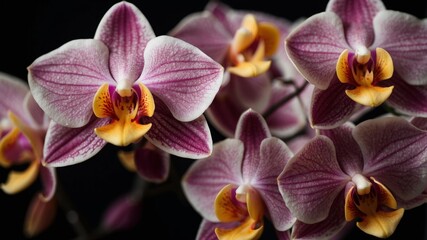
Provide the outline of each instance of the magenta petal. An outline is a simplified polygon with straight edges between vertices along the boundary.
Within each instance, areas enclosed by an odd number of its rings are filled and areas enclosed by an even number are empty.
[[[226,31],[225,27],[209,12],[206,11],[193,14],[186,17],[171,31],[169,35],[183,40],[197,47],[217,62],[222,63],[227,55],[229,46],[233,38],[232,34]]]
[[[292,239],[337,239],[333,237],[340,233],[346,224],[344,213],[344,201],[345,203],[344,195],[343,191],[335,200],[330,210],[328,217],[322,221],[312,224],[307,224],[297,220],[292,229]]]
[[[341,168],[347,175],[352,176],[358,173],[361,173],[363,168],[363,157],[360,148],[357,143],[354,139],[352,135],[352,131],[354,128],[354,123],[347,122],[340,126],[333,129],[327,130],[321,130],[320,134],[324,135],[331,139],[335,147],[336,154],[339,164]]]
[[[53,51],[36,59],[28,68],[29,73],[28,78],[30,89],[36,101],[49,117],[56,122],[62,125],[70,127],[80,127],[85,125],[90,119],[93,114],[92,107],[93,98],[100,85],[104,83],[116,84],[111,77],[108,68],[108,49],[101,41],[92,40],[75,40],[67,43]]]
[[[143,54],[148,41],[155,37],[155,35],[148,21],[138,8],[131,3],[123,1],[112,6],[104,16],[99,24],[98,28],[95,35],[95,39],[98,39],[105,43],[110,51],[110,59],[109,64],[112,75],[117,82],[125,81],[129,85],[136,81],[140,75],[144,66],[144,61]]]
[[[262,112],[266,109],[270,99],[272,89],[271,78],[266,74],[262,74],[258,76],[251,78],[243,78],[236,76],[232,75],[230,84],[232,84],[232,90],[238,100],[245,109],[250,108],[254,109],[255,111]]]
[[[171,154],[182,157],[196,159],[206,157],[211,154],[213,143],[209,127],[205,118],[203,115],[193,121],[187,122],[181,122],[175,119],[162,101],[155,97],[156,109],[153,117],[143,119],[143,123],[152,123],[152,127],[145,136],[152,144],[164,151]]]
[[[293,154],[284,142],[277,138],[271,137],[262,141],[261,146],[261,160],[257,170],[256,175],[252,180],[254,188],[257,190],[262,197],[268,210],[268,214],[276,230],[283,231],[290,229],[296,220],[287,207],[282,197],[277,184],[277,178],[283,170],[286,164]]]
[[[415,117],[411,119],[411,123],[415,126],[423,130],[427,130],[427,118],[417,117]]]
[[[422,86],[410,85],[398,76],[395,74],[393,78],[395,78],[393,91],[386,103],[401,113],[410,115],[414,116],[418,116],[427,117],[427,104],[425,104],[427,101],[427,85]]]
[[[136,225],[140,217],[141,208],[141,204],[140,199],[136,198],[131,195],[123,195],[118,198],[111,203],[108,207],[105,212],[101,223],[103,228],[107,231],[114,231],[130,229],[132,227]]]
[[[402,77],[404,81],[412,85],[427,85],[427,79],[427,22],[419,19],[414,16],[405,13],[394,11],[382,11],[374,18],[374,27],[376,34],[376,38],[373,47],[380,47],[386,49],[390,54],[393,59],[394,69]]]
[[[332,11],[336,13],[341,19],[345,27],[345,31],[346,39],[355,50],[359,45],[366,46],[370,46],[374,40],[375,37],[373,27],[373,20],[379,11],[386,9],[382,1],[372,0],[360,0],[356,1],[350,0],[333,0],[328,3],[326,11]]]
[[[170,163],[170,155],[163,151],[154,147],[154,149],[145,147],[135,149],[135,164],[137,168],[138,173],[146,180],[150,182],[159,183],[164,182],[167,178],[169,173]]]
[[[365,160],[364,174],[368,176],[374,176],[377,180],[383,184],[394,194],[405,200],[412,199],[426,189],[427,185],[427,148],[427,132],[415,127],[405,119],[400,117],[385,117],[375,119],[367,120],[357,126],[353,132],[353,136],[360,146]]]
[[[318,88],[322,89],[326,89],[335,75],[335,66],[341,52],[345,49],[351,49],[345,41],[344,28],[340,19],[337,15],[331,12],[317,14],[307,19],[292,31],[288,36],[286,42],[286,51],[288,55],[300,72],[307,80]]]
[[[278,178],[279,188],[285,201],[287,206],[296,218],[306,223],[315,223],[324,220],[328,215],[333,206],[334,199],[343,191],[350,177],[344,174],[340,168],[335,155],[335,151],[333,143],[329,138],[322,136],[317,136],[308,143],[288,162],[283,171]]]
[[[244,179],[248,181],[254,177],[258,167],[260,163],[260,152],[261,142],[266,138],[271,137],[269,129],[264,119],[260,114],[256,112],[251,109],[247,109],[241,116],[237,125],[236,129],[235,138],[240,140],[244,143],[245,152],[242,169]]]
[[[206,116],[212,125],[222,134],[226,137],[232,138],[235,134],[237,123],[241,115],[244,111],[241,105],[239,105],[235,98],[229,91],[224,89],[220,91],[206,112]],[[230,86],[226,86],[227,88]]]
[[[332,128],[336,127],[342,124],[351,118],[351,117],[361,106],[349,98],[345,93],[346,86],[342,84],[337,80],[332,82],[328,89],[324,90],[319,89],[315,88],[313,92],[313,96],[311,106],[311,112],[310,119],[311,123],[314,128],[324,128],[322,129]]]
[[[24,82],[24,81],[8,74],[0,72],[0,95],[2,98],[0,102],[0,119],[7,118],[9,110],[13,112],[24,121],[28,122],[27,116],[23,108],[24,100],[29,90],[28,86]]]
[[[68,128],[53,122],[49,125],[44,146],[44,164],[53,167],[61,167],[76,164],[84,161],[90,158],[99,152],[106,144],[106,142],[95,134],[94,129],[107,124],[109,120],[108,118],[102,119],[93,118],[85,127],[77,128]]]
[[[30,123],[34,128],[47,129],[50,120],[49,119],[44,113],[44,112],[37,103],[31,93],[32,92],[28,92],[24,100],[24,110],[27,117],[30,122]]]
[[[42,196],[44,201],[50,201],[54,195],[56,190],[56,172],[55,168],[49,167],[41,167],[40,170],[40,176],[43,187]]]
[[[183,177],[182,184],[185,195],[197,212],[210,221],[218,221],[218,220],[214,212],[214,202],[217,195],[222,188],[229,184],[234,184],[239,185],[242,183],[241,174],[241,162],[243,158],[243,151],[244,151],[242,142],[236,139],[227,139],[215,144],[212,155],[207,158],[196,160],[187,171]]]
[[[160,98],[168,107],[175,118],[181,121],[191,121],[202,115],[212,102],[221,85],[223,77],[223,67],[209,57],[199,49],[179,39],[167,36],[159,36],[149,42],[144,53],[145,65],[141,76],[139,80],[149,88],[152,93]]]

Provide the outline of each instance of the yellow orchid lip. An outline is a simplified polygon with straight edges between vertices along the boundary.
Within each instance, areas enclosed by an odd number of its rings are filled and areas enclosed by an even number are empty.
[[[353,186],[348,192],[345,199],[345,217],[348,222],[356,219],[357,223],[356,222],[357,227],[366,233],[381,238],[386,238],[392,235],[404,213],[404,208],[397,209],[397,203],[391,192],[383,185],[372,177],[371,176],[370,180],[371,185],[368,191],[363,191],[364,194],[360,194],[360,190]]]
[[[386,101],[392,93],[394,86],[383,87],[378,85],[379,82],[386,80],[392,77],[394,69],[392,59],[390,55],[386,50],[379,48],[372,52],[365,48],[361,48],[356,51],[356,54],[350,53],[347,49],[342,52],[337,62],[336,69],[337,76],[340,82],[352,85],[354,88],[346,90],[347,96],[357,103],[370,107],[377,107]]]
[[[280,32],[276,26],[270,23],[258,22],[253,14],[247,14],[243,19],[241,27],[236,31],[230,50],[230,59],[231,65],[227,69],[229,72],[239,76],[248,78],[257,76],[267,71],[271,65],[271,61],[266,58],[275,54],[280,43]]]
[[[101,138],[108,142],[117,146],[126,146],[139,140],[146,134],[151,127],[151,123],[147,124],[141,124],[138,122],[141,117],[146,116],[151,117],[154,113],[154,108],[155,108],[153,96],[146,86],[141,83],[128,91],[121,90],[120,92],[111,89],[108,84],[104,84],[100,87],[95,95],[93,102],[93,110],[96,117],[101,118],[111,118],[110,124],[95,128],[95,133]],[[123,96],[119,93],[125,93]]]
[[[235,222],[239,224],[231,228],[216,228],[215,232],[218,238],[222,240],[245,239],[258,239],[262,234],[264,225],[263,221],[264,211],[264,205],[262,199],[256,190],[248,186],[238,187],[232,184],[228,184],[220,190],[215,200],[214,206],[216,215],[221,222],[228,223]]]

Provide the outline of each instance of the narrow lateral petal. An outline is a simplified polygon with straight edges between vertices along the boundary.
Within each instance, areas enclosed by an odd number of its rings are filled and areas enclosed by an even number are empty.
[[[56,179],[56,172],[55,168],[47,167],[40,167],[40,177],[43,189],[42,188],[41,196],[44,201],[50,201],[54,195],[56,191],[57,180]]]
[[[338,164],[335,154],[335,150],[332,142],[329,138],[322,136],[317,136],[309,142],[288,162],[283,171],[278,177],[279,189],[287,206],[296,218],[306,223],[316,223],[325,220],[331,210],[334,201],[344,189],[350,177],[343,173]]]
[[[112,6],[103,17],[99,24],[94,38],[100,40],[107,45],[110,52],[109,61],[110,70],[112,75],[117,82],[126,85],[130,85],[138,79],[144,67],[144,59],[143,54],[148,41],[155,37],[154,31],[146,18],[136,6],[129,2],[122,1]]]
[[[84,161],[90,158],[96,154],[106,145],[105,141],[97,136],[93,130],[97,127],[102,126],[108,123],[108,119],[98,119],[94,117],[85,127],[77,128],[68,128],[51,121],[46,136],[43,152],[44,156],[43,164],[53,167],[61,167],[76,164]]]
[[[295,221],[295,217],[291,214],[284,201],[278,187],[277,178],[283,170],[286,164],[293,154],[283,141],[277,138],[271,137],[262,141],[261,146],[261,161],[260,163],[252,184],[254,188],[258,191],[264,202],[268,212],[268,214],[275,228],[279,231],[289,230]]]
[[[195,119],[201,115],[211,104],[221,85],[223,77],[223,67],[213,60],[199,49],[183,41],[176,38],[165,36],[160,36],[150,41],[144,53],[145,63],[144,69],[139,81],[145,84],[152,93],[160,98],[168,107],[175,118],[181,121],[190,121]]]
[[[153,144],[164,151],[177,156],[195,159],[206,157],[210,155],[212,150],[212,139],[209,127],[205,118],[203,115],[193,121],[187,122],[181,122],[175,119],[169,110],[161,100],[155,97],[154,97],[156,104],[156,110],[152,118],[143,118],[142,123],[152,123],[152,127],[145,136]]]
[[[331,12],[327,12],[314,15],[306,20],[293,30],[288,36],[286,40],[286,52],[297,68],[304,77],[318,88],[322,89],[326,89],[333,78],[335,74],[335,66],[339,56],[344,49],[350,49],[345,40],[343,24],[338,16]]]
[[[49,117],[56,122],[62,125],[70,127],[80,127],[87,124],[93,114],[92,109],[92,100],[101,83],[108,83],[115,84],[114,80],[111,78],[108,67],[108,49],[102,42],[95,40],[75,40],[67,43],[59,48],[36,59],[28,68],[28,80],[31,91],[36,101]]]
[[[386,9],[382,1],[372,0],[355,1],[339,0],[333,0],[328,2],[326,11],[332,11],[336,13],[341,19],[343,23],[346,27],[345,30],[346,38],[350,45],[355,48],[359,45],[370,46],[374,40],[375,37],[373,29],[373,20],[377,13]]]
[[[243,161],[242,171],[245,181],[249,181],[254,178],[257,170],[260,163],[260,152],[261,142],[266,138],[271,137],[271,135],[267,125],[263,117],[258,113],[251,109],[247,109],[241,116],[237,125],[236,129],[235,138],[239,139],[244,143],[245,153]]]
[[[35,237],[47,229],[53,222],[55,218],[57,210],[57,201],[55,198],[48,201],[45,201],[40,195],[36,194],[31,201],[28,209],[26,215],[24,225],[24,234],[29,238]]]
[[[367,120],[357,126],[353,132],[353,136],[360,146],[363,155],[365,160],[364,169],[364,174],[368,176],[373,176],[380,182],[386,186],[395,195],[407,200],[415,197],[426,189],[427,181],[427,177],[425,173],[427,170],[427,150],[425,146],[427,145],[427,133],[415,127],[405,119],[400,117],[385,117],[375,119]]]
[[[218,221],[218,220],[214,212],[214,202],[217,195],[222,188],[229,184],[234,184],[238,185],[242,182],[241,175],[241,162],[243,158],[243,145],[240,140],[232,139],[227,139],[215,144],[211,157],[195,161],[187,171],[182,181],[183,190],[189,201],[193,206],[203,217],[210,221]]]
[[[218,193],[215,199],[214,205],[215,213],[219,221],[227,223],[230,222],[237,222],[241,221],[247,217],[247,210],[244,204],[236,200],[235,195],[236,197],[236,190],[238,186],[233,184],[228,184],[222,188]]]
[[[414,16],[402,12],[394,11],[380,11],[374,19],[375,41],[372,47],[380,47],[386,49],[393,59],[395,71],[399,73],[403,80],[409,84],[414,85],[423,85],[427,84],[427,21],[420,20]]]

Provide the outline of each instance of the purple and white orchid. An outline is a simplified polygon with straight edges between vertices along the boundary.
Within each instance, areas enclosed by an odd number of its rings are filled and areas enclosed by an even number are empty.
[[[8,194],[15,194],[22,191],[35,182],[38,177],[42,182],[41,199],[47,202],[53,197],[56,187],[56,173],[54,168],[48,167],[42,165],[44,140],[49,123],[49,119],[47,118],[34,100],[27,85],[22,80],[5,73],[0,73],[0,96],[2,96],[0,103],[0,167],[8,169],[8,176],[5,183],[1,183],[1,189]],[[13,168],[15,166],[24,166],[28,165],[23,171],[19,171]]]
[[[355,113],[364,108],[376,107],[384,103],[392,107],[401,114],[423,117],[427,116],[427,44],[427,22],[405,13],[386,9],[381,0],[330,0],[325,12],[313,15],[291,32],[286,40],[286,51],[289,57],[304,77],[316,87],[311,106],[311,124],[317,128],[333,128],[345,122]]]
[[[277,177],[293,154],[282,140],[271,136],[265,121],[260,114],[248,108],[242,115],[238,123],[235,138],[229,138],[215,144],[212,155],[206,158],[198,160],[190,167],[184,176],[182,182],[183,190],[189,201],[195,209],[204,218],[200,227],[197,239],[214,239],[218,238],[235,239],[257,239],[262,233],[264,225],[264,217],[270,219],[277,232],[289,231],[296,219],[291,215],[280,194],[277,183]],[[287,239],[288,234],[280,233],[281,239]]]
[[[209,129],[203,114],[219,90],[223,76],[223,67],[197,48],[181,40],[168,36],[155,36],[150,24],[137,7],[127,1],[121,1],[110,8],[99,23],[94,39],[81,39],[70,41],[59,48],[36,59],[28,68],[29,85],[35,99],[48,116],[58,124],[74,129],[80,132],[67,149],[76,149],[63,159],[51,158],[56,152],[47,150],[46,163],[55,166],[65,166],[86,160],[108,142],[118,146],[125,146],[137,142],[143,137],[162,150],[182,157],[199,158],[208,156],[213,148]],[[96,144],[84,144],[88,138]],[[69,134],[57,131],[55,136]]]
[[[225,4],[215,1],[209,1],[204,11],[191,14],[182,20],[170,33],[171,35],[184,40],[198,47],[222,65],[226,70],[222,88],[207,111],[206,115],[214,127],[222,134],[227,137],[233,137],[240,116],[246,109],[251,108],[262,114],[281,99],[296,90],[291,84],[283,85],[283,79],[293,80],[298,87],[305,81],[296,70],[286,55],[283,43],[285,38],[293,26],[288,20],[260,12],[243,10],[235,10]],[[288,137],[302,129],[306,122],[305,118],[296,97],[276,110],[271,115],[265,118],[273,135],[279,137]],[[261,61],[252,61],[254,51],[260,56]]]
[[[287,206],[298,220],[292,228],[292,238],[297,239],[315,239],[329,238],[337,233],[347,222],[354,221],[359,228],[368,234],[382,238],[388,237],[393,234],[404,213],[404,209],[409,209],[419,206],[427,201],[425,192],[427,185],[427,118],[416,118],[411,121],[401,117],[388,116],[364,121],[356,126],[348,122],[339,127],[329,130],[323,130],[300,150],[288,163],[278,178],[279,187]]]

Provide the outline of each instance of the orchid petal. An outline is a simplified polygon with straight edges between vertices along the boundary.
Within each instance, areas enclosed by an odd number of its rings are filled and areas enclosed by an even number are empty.
[[[214,202],[217,195],[222,188],[229,184],[234,184],[239,185],[242,183],[241,174],[241,163],[244,151],[242,142],[235,139],[227,139],[215,144],[211,157],[195,161],[187,171],[182,181],[183,190],[189,201],[198,212],[206,219],[210,221],[218,221],[214,211]]]
[[[122,195],[113,201],[104,212],[101,224],[102,228],[108,231],[114,231],[127,230],[133,227],[137,224],[140,217],[141,209],[141,204],[140,199],[131,195]]]
[[[115,81],[111,78],[108,67],[108,49],[102,42],[90,39],[91,40],[76,40],[68,42],[59,48],[36,59],[28,68],[29,73],[28,76],[29,85],[34,98],[46,114],[54,121],[62,125],[70,127],[81,127],[88,123],[93,114],[92,109],[92,100],[99,87],[103,83],[110,83],[115,85]]]
[[[376,36],[374,45],[385,49],[392,55],[395,71],[399,73],[403,80],[409,84],[414,85],[423,85],[427,84],[427,68],[425,67],[427,64],[427,58],[425,57],[427,54],[427,20],[422,21],[411,15],[405,13],[394,11],[380,11],[374,19],[374,28]]]
[[[138,148],[135,152],[135,164],[140,175],[141,176],[148,181],[156,183],[160,183],[166,181],[169,174],[170,162],[170,155],[167,153],[156,148],[148,142],[149,147],[145,146],[142,148]]]
[[[361,151],[353,137],[351,132],[354,128],[354,124],[349,122],[348,122],[336,128],[328,130],[321,130],[320,134],[324,135],[331,139],[335,147],[336,155],[339,162],[338,162],[341,168],[347,175],[352,176],[357,173],[362,172],[363,166],[363,157]]]
[[[268,127],[264,119],[260,114],[256,112],[251,109],[247,109],[241,116],[238,122],[236,129],[235,138],[239,139],[243,142],[245,150],[244,158],[242,164],[242,168],[243,178],[247,181],[254,178],[261,160],[260,157],[260,152],[261,142],[266,138],[271,137]]]
[[[316,88],[314,89],[313,94],[311,105],[311,112],[310,119],[311,123],[314,128],[320,128],[324,129],[337,127],[347,121],[353,114],[361,109],[363,105],[358,105],[345,94],[345,90],[346,86],[338,81],[334,81],[327,90],[323,90]]]
[[[24,100],[24,110],[27,117],[28,115],[28,120],[30,121],[30,125],[35,127],[36,128],[40,128],[45,129],[49,123],[49,119],[45,115],[43,111],[37,103],[31,93],[32,92],[28,92]]]
[[[261,160],[256,173],[256,177],[254,177],[252,185],[259,193],[263,200],[268,210],[268,214],[276,230],[281,231],[289,230],[295,221],[295,219],[284,202],[277,185],[277,178],[280,174],[288,161],[294,154],[289,149],[284,142],[277,138],[271,137],[262,141],[261,146]]]
[[[153,94],[159,97],[168,107],[175,118],[181,121],[190,121],[195,119],[201,115],[211,104],[221,85],[223,76],[223,67],[202,52],[197,48],[179,39],[167,36],[161,36],[152,40],[148,43],[144,55],[145,61],[145,66],[139,81],[145,84]]]
[[[181,122],[175,119],[169,110],[161,100],[155,97],[156,109],[154,116],[150,118],[147,117],[142,119],[143,123],[152,123],[152,126],[145,136],[149,141],[157,147],[166,152],[180,157],[197,159],[209,156],[212,150],[212,139],[209,127],[205,118],[203,115],[196,119],[190,122]]]
[[[334,208],[332,204],[344,189],[350,177],[344,174],[340,168],[336,158],[333,143],[329,138],[322,136],[317,136],[309,142],[288,162],[283,171],[278,178],[279,188],[286,204],[296,218],[308,224],[319,222],[326,219],[330,211]]]
[[[102,126],[108,123],[109,119],[101,119],[93,118],[85,127],[77,128],[68,128],[54,122],[51,122],[47,131],[43,152],[44,156],[44,164],[53,167],[59,167],[77,164],[86,160],[97,154],[106,144],[106,142],[95,134],[94,129],[97,127]]]
[[[51,226],[54,222],[57,210],[57,199],[50,199],[48,202],[39,195],[37,193],[31,201],[28,209],[26,215],[24,225],[24,233],[27,238],[31,238],[39,234]]]
[[[101,20],[99,24],[94,38],[100,40],[107,45],[110,52],[109,66],[112,75],[117,82],[126,86],[131,86],[137,80],[141,73],[144,66],[144,61],[143,54],[148,41],[154,38],[155,34],[146,18],[136,6],[128,2],[122,1],[112,6],[107,12]]]
[[[361,45],[366,46],[370,46],[374,40],[375,37],[372,23],[374,18],[381,10],[385,10],[385,7],[382,1],[374,0],[355,1],[351,1],[333,0],[328,3],[326,11],[333,11],[340,17],[342,21],[344,26],[346,26],[345,31],[346,38],[349,43],[354,49]]]
[[[306,20],[293,30],[288,36],[286,42],[286,51],[289,57],[303,76],[311,83],[323,90],[327,88],[335,75],[335,68],[338,58],[343,50],[350,48],[345,41],[344,28],[340,19],[337,15],[331,12],[327,12],[314,15]]]
[[[341,232],[346,224],[344,216],[344,195],[340,194],[335,200],[329,214],[327,218],[322,221],[312,224],[307,224],[297,220],[292,229],[292,239],[332,239],[331,236],[335,236]],[[338,238],[332,238],[335,239],[340,239]]]
[[[35,181],[37,177],[39,172],[40,162],[38,161],[32,161],[29,166],[25,170],[21,172],[15,171],[11,171],[8,176],[6,182],[1,184],[0,186],[3,191],[8,194],[15,194],[25,189],[29,186]]]
[[[47,167],[41,167],[39,171],[40,172],[40,176],[43,188],[41,196],[44,201],[50,201],[53,197],[56,191],[57,180],[56,179],[56,172],[55,168]]]
[[[354,138],[360,146],[365,160],[364,173],[366,175],[375,177],[378,181],[385,185],[393,194],[403,199],[407,200],[415,197],[427,188],[427,176],[425,173],[427,170],[427,150],[425,146],[427,145],[427,132],[419,129],[415,127],[403,118],[397,117],[386,117],[375,119],[367,120],[361,123],[354,129],[353,134]]]
[[[2,101],[0,101],[0,120],[8,117],[7,115],[8,111],[12,111],[20,118],[25,121],[28,121],[28,115],[26,115],[22,108],[26,94],[29,92],[29,88],[25,84],[23,81],[11,75],[0,72],[0,86],[1,84],[0,92],[0,96],[2,96]]]
[[[206,112],[206,115],[211,124],[222,134],[227,137],[232,138],[236,130],[236,126],[239,119],[241,115],[245,110],[238,103],[234,95],[227,91],[220,91]]]
[[[241,104],[244,109],[251,108],[260,113],[264,111],[268,105],[271,94],[271,90],[272,86],[271,83],[271,79],[265,73],[256,77],[246,78],[241,78],[236,76],[232,76],[233,78],[231,82],[233,94],[235,94],[237,99]]]
[[[412,124],[417,127],[423,130],[427,130],[427,118],[417,117],[415,117],[411,119],[411,124]]]
[[[395,78],[394,85],[394,90],[388,100],[387,98],[386,104],[394,108],[398,112],[409,115],[414,116],[418,116],[427,117],[427,106],[425,103],[427,100],[427,86],[419,86],[411,85],[405,82],[405,81],[395,74],[392,78]]]
[[[191,14],[184,18],[169,34],[169,35],[183,40],[197,47],[217,62],[222,63],[226,57],[228,52],[228,48],[233,37],[230,33],[226,31],[224,27],[213,14],[205,10],[204,12]]]

